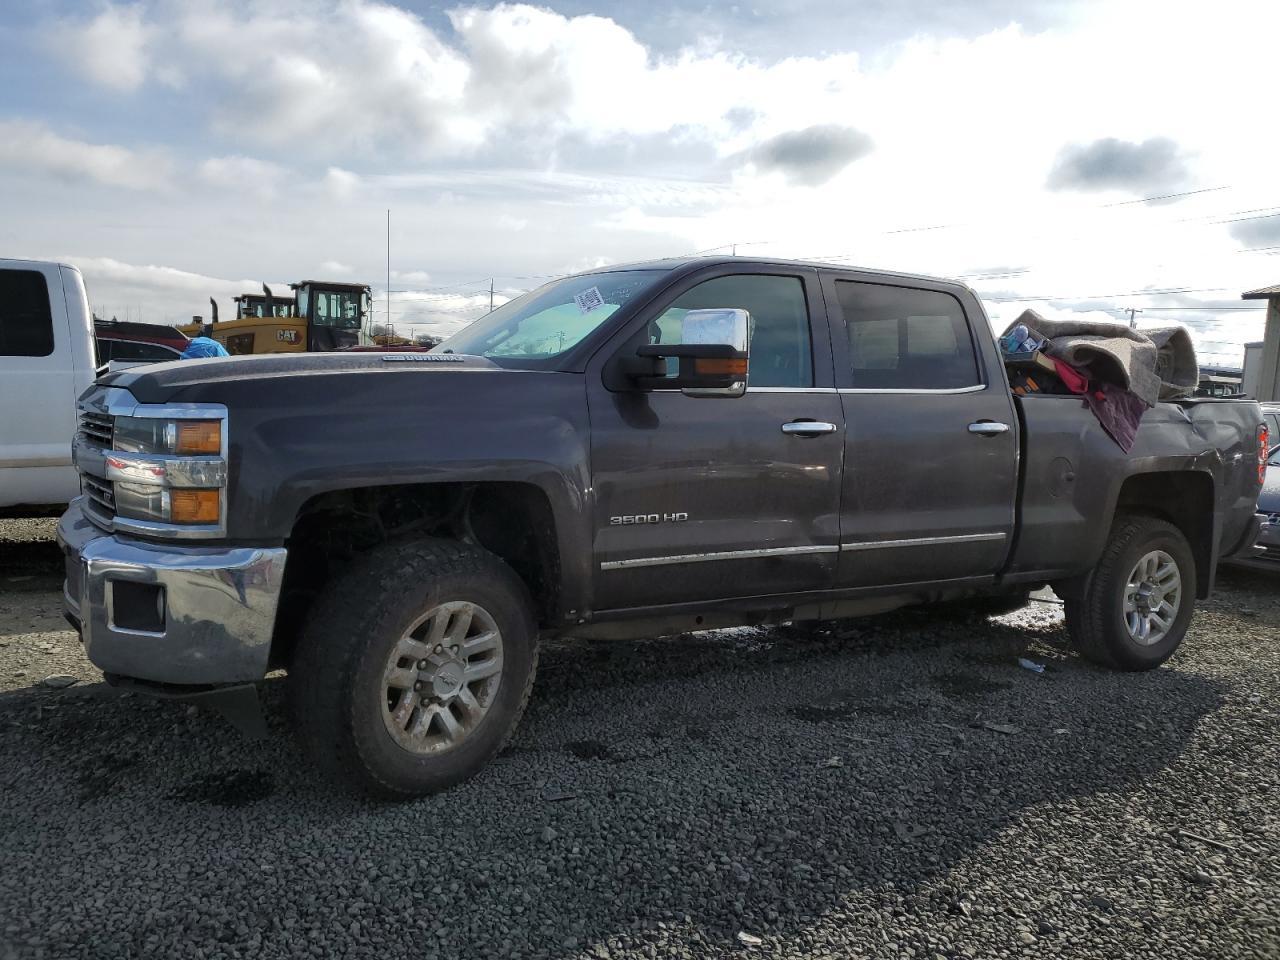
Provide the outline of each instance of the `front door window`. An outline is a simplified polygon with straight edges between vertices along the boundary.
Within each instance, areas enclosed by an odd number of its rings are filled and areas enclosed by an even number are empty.
[[[650,325],[650,342],[679,343],[684,315],[695,309],[735,308],[747,310],[750,316],[749,340],[750,350],[748,387],[810,387],[814,384],[809,319],[803,283],[799,278],[773,275],[734,275],[707,280],[684,293]]]

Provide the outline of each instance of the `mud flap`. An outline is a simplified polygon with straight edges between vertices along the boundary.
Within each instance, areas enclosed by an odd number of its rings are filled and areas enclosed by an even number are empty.
[[[257,684],[247,683],[223,686],[193,687],[153,683],[106,673],[103,678],[112,686],[160,699],[180,701],[210,709],[219,714],[245,737],[252,740],[264,739],[270,734],[261,707]]]

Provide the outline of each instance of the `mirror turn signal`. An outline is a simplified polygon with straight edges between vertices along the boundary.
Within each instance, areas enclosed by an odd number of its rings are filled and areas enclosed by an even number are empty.
[[[736,357],[732,358],[695,358],[693,364],[695,376],[702,377],[720,376],[745,377],[748,371],[748,360],[744,357]]]

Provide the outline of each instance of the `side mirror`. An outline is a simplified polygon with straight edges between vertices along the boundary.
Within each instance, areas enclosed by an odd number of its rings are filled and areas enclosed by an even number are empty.
[[[651,359],[655,366],[634,378],[642,389],[679,388],[690,397],[741,397],[746,391],[749,362],[749,313],[742,308],[690,310],[683,319],[681,343],[640,346],[636,356]],[[676,377],[664,376],[668,359],[675,359],[678,364]]]

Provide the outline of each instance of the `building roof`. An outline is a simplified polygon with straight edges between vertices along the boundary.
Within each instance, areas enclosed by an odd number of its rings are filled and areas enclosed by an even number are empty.
[[[1276,284],[1268,287],[1260,288],[1256,290],[1246,292],[1242,294],[1242,299],[1247,300],[1260,300],[1274,298],[1280,298],[1280,284]]]

